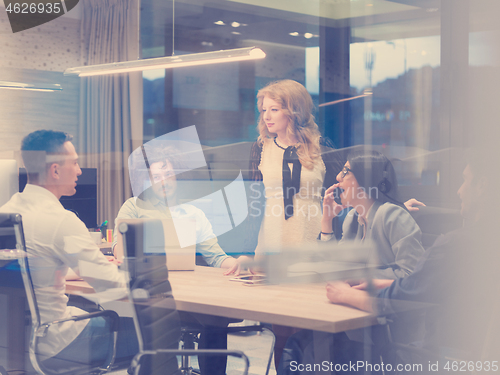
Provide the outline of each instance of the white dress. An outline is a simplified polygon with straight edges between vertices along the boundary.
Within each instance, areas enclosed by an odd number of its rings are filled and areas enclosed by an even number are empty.
[[[285,221],[284,208],[282,172],[284,150],[276,145],[273,139],[266,139],[262,147],[261,160],[258,168],[262,172],[266,199],[265,214],[260,228],[257,247],[255,251],[256,255],[284,250],[290,247],[316,241],[318,234],[321,230],[321,219],[322,215],[321,196],[326,169],[321,157],[317,159],[312,169],[308,169],[302,166],[299,193],[293,196],[294,215]],[[292,163],[289,168],[292,169]]]

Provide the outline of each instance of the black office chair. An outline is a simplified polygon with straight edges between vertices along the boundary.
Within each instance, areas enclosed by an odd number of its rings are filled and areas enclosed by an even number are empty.
[[[118,228],[123,237],[124,259],[124,267],[129,273],[129,298],[134,306],[134,319],[139,345],[139,352],[134,358],[131,366],[134,370],[135,375],[142,374],[174,374],[179,371],[184,374],[191,374],[192,370],[187,359],[190,355],[228,355],[240,358],[245,362],[244,375],[248,374],[249,361],[247,356],[241,351],[237,351],[209,349],[178,349],[182,331],[180,322],[168,277],[165,254],[148,255],[146,232],[155,233],[155,238],[163,237],[163,227],[160,220],[148,220],[146,221],[123,221]],[[182,356],[182,364],[179,370],[176,355]]]
[[[411,212],[411,215],[419,226],[422,232],[422,244],[425,249],[431,247],[437,238],[441,235],[457,229],[463,226],[463,219],[458,210],[448,209],[437,207],[425,206],[427,207],[419,207],[419,210]]]
[[[31,363],[36,372],[41,375],[58,375],[69,374],[73,375],[82,374],[101,374],[110,370],[114,361],[118,326],[118,315],[113,311],[102,311],[76,316],[66,319],[49,322],[42,322],[40,318],[40,314],[38,309],[35,292],[29,266],[28,254],[25,243],[21,214],[13,213],[4,213],[0,215],[0,226],[1,248],[13,248],[24,251],[26,256],[19,259],[22,277],[31,315],[31,334],[29,352]],[[44,337],[51,326],[69,321],[79,321],[94,318],[97,317],[104,317],[110,319],[110,332],[113,336],[108,349],[108,355],[104,362],[87,364],[59,360],[57,368],[48,367],[43,361],[37,351],[38,342],[40,338]]]

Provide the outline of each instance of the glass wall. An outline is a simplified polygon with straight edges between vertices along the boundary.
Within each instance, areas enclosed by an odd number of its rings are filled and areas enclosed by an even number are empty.
[[[229,191],[240,183],[251,193],[251,148],[259,135],[256,92],[272,81],[290,79],[305,86],[313,100],[315,120],[323,137],[330,139],[344,162],[348,153],[366,146],[381,152],[392,160],[397,174],[401,202],[414,197],[432,207],[450,209],[457,217],[461,205],[456,193],[462,182],[465,149],[481,138],[498,139],[498,98],[500,53],[498,16],[500,1],[493,0],[140,0],[138,19],[132,18],[130,29],[139,34],[122,54],[106,54],[99,63],[187,54],[257,46],[267,54],[262,60],[144,71],[137,75],[115,75],[103,79],[63,76],[64,69],[93,64],[91,50],[99,36],[94,30],[88,31],[89,2],[82,0],[79,7],[65,16],[21,33],[11,33],[7,15],[0,6],[0,86],[8,82],[27,84],[62,84],[63,90],[50,94],[0,87],[0,154],[0,159],[20,159],[18,151],[22,138],[34,130],[45,128],[70,132],[83,165],[91,170],[90,203],[79,201],[80,206],[92,206],[92,227],[109,220],[110,230],[122,204],[134,195],[129,183],[129,155],[146,143],[178,130],[194,126],[202,148],[196,149],[202,169],[178,177],[176,203],[195,204],[207,216],[221,246],[229,254],[242,255],[248,230],[241,217],[235,220],[235,208],[247,212],[246,201],[242,194],[232,201]],[[116,52],[107,42],[122,40],[121,29],[117,27],[101,34],[102,50]],[[0,325],[0,349],[7,346],[5,325]],[[2,195],[3,203],[17,190],[9,184],[10,191]],[[8,178],[16,183],[18,178],[15,167]],[[280,186],[285,178],[281,168],[276,182]],[[0,316],[7,313],[7,306],[0,302]]]
[[[441,86],[442,52],[441,19],[445,16],[440,1],[422,3],[409,1],[304,1],[259,3],[243,1],[206,2],[196,1],[157,2],[149,0],[142,2],[141,25],[142,56],[151,57],[172,53],[192,53],[256,45],[267,53],[265,60],[144,73],[144,136],[146,140],[179,128],[195,125],[205,146],[219,146],[239,142],[253,142],[257,137],[256,125],[259,113],[256,108],[256,92],[270,81],[289,78],[304,84],[312,96],[315,106],[315,117],[323,135],[331,139],[338,149],[358,145],[371,145],[396,159],[419,158],[399,165],[400,183],[406,186],[434,186],[424,194],[411,189],[404,191],[404,197],[415,196],[438,205],[442,194],[437,187],[447,166],[426,164],[424,154],[449,147],[441,138],[449,136],[450,129],[442,131],[442,95],[448,95],[447,88]]]

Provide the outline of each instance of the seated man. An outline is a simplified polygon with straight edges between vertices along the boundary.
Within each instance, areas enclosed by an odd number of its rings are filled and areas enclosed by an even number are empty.
[[[196,224],[196,249],[203,257],[209,266],[227,269],[225,275],[233,273],[239,275],[241,262],[248,260],[248,257],[240,257],[236,259],[227,255],[220,246],[209,222],[202,210],[188,204],[179,205],[177,195],[177,182],[175,172],[181,169],[178,153],[172,148],[148,150],[149,174],[144,171],[140,171],[139,167],[130,169],[131,181],[139,181],[145,178],[151,178],[151,188],[147,189],[138,197],[132,197],[123,204],[115,220],[113,251],[119,261],[123,256],[123,250],[117,240],[118,235],[117,224],[120,219],[130,219],[151,218],[160,219],[179,218],[192,219]]]
[[[78,162],[78,156],[72,143],[72,136],[59,131],[39,130],[28,135],[23,139],[21,149],[24,162],[28,175],[28,183],[22,193],[16,193],[0,210],[5,213],[20,213],[22,217],[34,288],[42,322],[48,322],[86,313],[85,311],[67,305],[68,298],[65,294],[65,277],[70,268],[83,278],[98,292],[113,288],[122,289],[122,296],[126,295],[126,281],[115,265],[106,258],[92,240],[85,225],[74,213],[64,209],[59,200],[63,196],[70,196],[76,193],[77,180],[81,172]],[[107,346],[110,339],[108,324],[103,317],[94,319],[53,325],[48,329],[47,334],[39,339],[38,354],[46,358],[44,362],[50,367],[62,360],[68,360],[89,363],[104,359],[107,354]],[[133,357],[139,349],[132,321],[124,321],[119,336],[117,358]]]
[[[240,263],[250,258],[243,256],[236,259],[227,255],[221,248],[209,222],[202,210],[188,204],[178,205],[176,172],[183,169],[182,162],[179,157],[179,152],[171,147],[148,149],[147,171],[141,170],[144,160],[133,161],[130,173],[131,182],[142,186],[145,179],[147,184],[151,178],[151,187],[147,189],[138,197],[132,197],[123,204],[115,220],[113,251],[118,260],[123,259],[123,249],[121,244],[118,240],[118,233],[117,226],[120,219],[146,219],[150,218],[159,219],[181,218],[193,220],[196,224],[196,249],[203,257],[209,266],[222,268],[226,269],[225,275],[233,273],[240,274]],[[211,332],[212,329],[227,327],[231,320],[226,318],[208,315],[180,312],[181,321],[199,326],[201,333],[199,344],[200,349],[227,349],[227,334],[223,332]],[[225,374],[226,362],[226,356],[199,356],[201,374]],[[139,165],[134,165],[135,161]]]
[[[463,174],[464,181],[457,193],[462,201],[461,213],[465,220],[465,227],[441,237],[422,256],[412,274],[395,280],[374,280],[373,285],[377,290],[375,299],[364,290],[367,284],[351,285],[341,282],[332,282],[327,285],[327,297],[332,302],[351,306],[397,320],[401,301],[426,302],[423,336],[417,344],[407,346],[407,350],[393,351],[388,347],[379,347],[384,362],[394,366],[408,364],[421,365],[419,373],[453,372],[464,363],[471,364],[466,371],[498,371],[498,354],[500,350],[500,326],[498,320],[500,305],[498,295],[500,256],[497,245],[498,215],[499,204],[496,191],[498,176],[494,172],[494,164],[498,160],[491,156],[492,149],[484,148],[480,151],[476,150],[470,157]],[[379,358],[365,358],[364,352],[370,345],[349,341],[345,333],[323,336],[322,344],[329,346],[329,358],[335,373],[347,372],[351,368],[348,364],[360,361],[371,361],[371,365],[382,365]],[[322,361],[315,353],[314,333],[303,331],[287,342],[286,360],[282,362],[279,373],[296,374]],[[407,336],[418,331],[418,322],[406,327]],[[372,337],[375,343],[379,332],[374,328]],[[356,371],[362,373],[369,372],[366,366]]]

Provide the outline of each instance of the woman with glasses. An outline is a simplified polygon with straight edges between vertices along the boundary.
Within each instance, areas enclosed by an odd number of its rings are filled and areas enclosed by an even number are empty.
[[[351,153],[341,172],[337,176],[337,183],[330,187],[326,192],[323,204],[323,215],[321,225],[320,239],[326,241],[334,238],[334,231],[332,227],[332,220],[344,209],[348,207],[354,208],[347,214],[343,224],[343,232],[341,242],[352,240],[362,242],[369,239],[374,244],[374,250],[371,254],[370,263],[378,264],[379,268],[375,273],[376,278],[394,279],[399,277],[403,277],[411,273],[418,259],[424,252],[421,242],[421,233],[420,229],[403,204],[399,202],[397,178],[392,163],[382,154],[376,151]],[[334,195],[335,191],[340,191],[340,204],[335,202]],[[409,201],[404,204],[409,206]]]
[[[323,202],[323,214],[319,239],[327,241],[336,237],[331,223],[345,208],[353,207],[344,220],[342,238],[339,242],[355,241],[359,242],[372,241],[369,264],[378,264],[378,269],[374,271],[373,277],[377,279],[397,279],[412,273],[418,259],[424,252],[421,242],[421,231],[405,207],[419,201],[411,200],[403,204],[399,202],[397,178],[392,163],[381,153],[374,151],[351,152],[341,172],[337,176],[337,182],[327,190]],[[323,362],[323,355],[328,352],[327,359],[333,363],[345,363],[352,359],[353,363],[366,359],[364,350],[371,349],[365,353],[372,353],[371,340],[363,342],[364,330],[355,330],[334,334],[305,330],[297,332],[289,338],[277,368],[278,375],[297,374],[298,365],[305,366]],[[377,363],[377,356],[368,357],[370,363]],[[394,324],[401,326],[410,323],[403,320]],[[341,204],[335,201],[336,195],[340,196]],[[377,326],[371,334],[377,336]],[[324,350],[318,351],[318,346]]]

